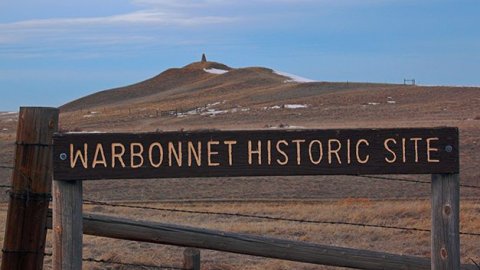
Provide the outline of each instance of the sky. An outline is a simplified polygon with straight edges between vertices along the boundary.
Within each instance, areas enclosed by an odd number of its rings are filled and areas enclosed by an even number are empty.
[[[419,85],[457,85],[480,86],[480,2],[476,0],[268,0],[70,0],[0,0],[0,111],[17,111],[20,106],[59,106],[67,102],[94,92],[131,84],[152,77],[171,67],[181,67],[195,61],[199,61],[202,53],[206,53],[208,59],[234,67],[263,66],[320,81],[345,81],[403,83],[404,78],[414,78]]]

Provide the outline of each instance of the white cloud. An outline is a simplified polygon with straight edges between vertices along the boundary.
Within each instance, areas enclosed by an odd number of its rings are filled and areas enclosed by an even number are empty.
[[[152,8],[127,13],[109,16],[37,19],[26,20],[8,23],[0,23],[0,47],[2,52],[0,56],[19,57],[38,57],[38,48],[58,48],[70,44],[77,46],[106,46],[118,44],[156,44],[165,40],[171,41],[171,38],[165,37],[158,39],[165,31],[174,27],[184,28],[190,30],[199,27],[228,24],[237,21],[236,17],[201,15],[193,15],[182,12],[161,10]],[[34,52],[28,51],[32,49],[36,50]]]
[[[29,29],[51,27],[57,27],[61,28],[74,26],[95,25],[136,24],[163,25],[190,26],[210,24],[226,23],[234,21],[236,19],[231,17],[211,16],[188,16],[181,14],[175,14],[154,10],[145,10],[124,14],[101,17],[66,18],[39,19],[0,24],[0,31],[14,29]]]
[[[8,23],[0,23],[0,56],[19,57],[36,57],[44,55],[51,55],[63,50],[70,50],[76,48],[68,53],[77,54],[78,49],[96,47],[101,48],[109,48],[118,44],[141,46],[157,45],[167,42],[171,45],[186,42],[198,43],[202,36],[192,37],[192,32],[214,26],[234,25],[238,23],[249,24],[246,28],[280,21],[289,16],[287,7],[294,5],[317,5],[327,6],[337,1],[331,0],[275,0],[254,0],[250,1],[238,0],[126,0],[133,4],[132,11],[124,13],[105,16],[59,17],[13,21]],[[346,0],[337,2],[346,3],[367,3],[380,2],[380,0]],[[279,9],[270,10],[268,14],[264,12],[264,7],[274,7]]]
[[[130,0],[135,4],[143,5],[152,6],[159,8],[169,9],[170,8],[198,8],[225,3],[226,4],[230,4],[241,1],[223,0]]]

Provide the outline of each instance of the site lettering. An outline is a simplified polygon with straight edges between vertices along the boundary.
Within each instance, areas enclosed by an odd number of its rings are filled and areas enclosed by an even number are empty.
[[[181,133],[111,134],[67,134],[56,138],[58,146],[55,150],[57,157],[55,164],[64,171],[81,172],[87,177],[98,178],[120,178],[123,172],[134,172],[145,173],[144,178],[185,177],[259,175],[287,175],[298,173],[307,175],[327,174],[393,173],[400,167],[421,172],[424,166],[430,169],[444,167],[453,172],[458,164],[458,141],[456,129],[445,129],[434,132],[421,129],[398,130],[319,130],[297,131],[261,131]]]

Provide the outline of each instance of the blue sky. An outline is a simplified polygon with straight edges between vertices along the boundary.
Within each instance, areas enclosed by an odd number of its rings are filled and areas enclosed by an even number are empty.
[[[419,84],[436,85],[480,85],[480,2],[476,0],[445,1],[441,0],[276,0],[94,0],[70,1],[58,0],[8,0],[0,1],[0,111],[15,111],[20,106],[58,106],[71,100],[101,90],[131,84],[151,77],[170,67],[179,67],[200,59],[201,53],[205,52],[209,60],[221,62],[234,67],[263,66],[321,81],[350,81],[402,83],[404,78],[415,78]]]

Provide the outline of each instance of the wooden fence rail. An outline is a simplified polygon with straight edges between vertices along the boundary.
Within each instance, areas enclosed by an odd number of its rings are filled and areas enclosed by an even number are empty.
[[[196,228],[185,226],[176,225],[145,221],[135,221],[127,219],[94,214],[83,214],[83,234],[120,239],[205,249],[243,254],[323,265],[378,270],[388,269],[392,270],[419,269],[431,270],[430,258],[425,258],[349,248],[335,247],[310,243],[243,234]],[[474,265],[462,265],[461,269],[470,270],[478,270]],[[50,212],[47,225],[49,229],[52,225]]]

